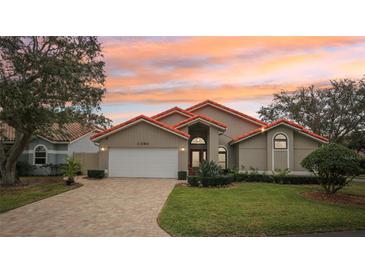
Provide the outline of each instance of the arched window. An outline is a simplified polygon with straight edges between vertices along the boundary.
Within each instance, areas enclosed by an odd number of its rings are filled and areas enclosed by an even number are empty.
[[[274,138],[274,149],[287,149],[288,147],[288,143],[287,136],[281,133],[278,133]]]
[[[202,145],[206,144],[205,140],[203,138],[199,137],[196,137],[191,140],[191,144],[197,144]]]
[[[226,148],[222,147],[219,147],[218,150],[218,165],[221,166],[222,169],[226,169],[227,167],[227,152]]]
[[[34,152],[34,164],[37,165],[42,165],[47,163],[47,151],[45,146],[43,145],[39,145],[35,147]]]

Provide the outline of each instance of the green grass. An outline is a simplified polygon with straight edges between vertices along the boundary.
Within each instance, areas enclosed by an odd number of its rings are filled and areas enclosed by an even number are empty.
[[[170,195],[159,217],[159,225],[172,235],[179,236],[256,236],[297,234],[317,232],[365,229],[365,206],[351,206],[333,205],[307,200],[298,194],[302,192],[320,190],[319,186],[282,185],[263,183],[241,183],[229,188],[198,188],[181,185],[176,186]],[[365,183],[353,183],[341,192],[347,193],[365,195]]]
[[[78,187],[81,185],[66,186],[64,182],[60,179],[59,181],[55,182],[54,178],[52,178],[51,182],[47,183],[47,182],[26,187],[0,187],[0,213],[2,213],[21,206],[64,192]]]

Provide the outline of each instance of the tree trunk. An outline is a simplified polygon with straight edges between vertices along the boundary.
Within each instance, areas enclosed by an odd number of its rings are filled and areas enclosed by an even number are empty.
[[[19,180],[16,174],[16,161],[15,163],[11,165],[6,165],[9,167],[3,168],[1,170],[1,184],[4,185],[13,185],[19,182]]]
[[[16,173],[16,164],[25,147],[30,141],[32,134],[28,132],[26,133],[20,133],[16,131],[15,134],[15,140],[9,151],[5,152],[5,148],[1,147],[0,152],[0,170],[1,174],[0,185],[13,185],[20,181]]]

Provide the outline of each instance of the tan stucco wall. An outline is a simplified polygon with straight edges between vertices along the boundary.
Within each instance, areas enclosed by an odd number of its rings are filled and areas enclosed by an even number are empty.
[[[236,162],[237,157],[235,149],[228,144],[232,139],[232,138],[259,127],[258,125],[252,123],[233,115],[212,107],[209,105],[192,112],[196,114],[201,114],[210,117],[227,125],[227,130],[222,134],[218,136],[218,144],[226,148],[227,152],[228,161],[227,162],[228,168],[232,168],[237,167],[237,160]],[[217,155],[213,157],[218,157],[218,152]]]
[[[234,148],[228,144],[232,139],[224,134],[219,135],[219,146],[224,147],[227,151],[227,167],[230,168],[234,168],[236,165],[236,161]]]
[[[170,125],[174,125],[182,121],[187,119],[187,117],[182,115],[178,113],[174,113],[172,114],[164,117],[160,119],[157,120],[159,121]]]
[[[143,121],[139,123],[122,130],[101,140],[100,143],[100,148],[104,148],[107,150],[99,152],[99,169],[108,169],[108,153],[110,148],[174,148],[178,149],[179,165],[179,170],[186,171],[188,167],[188,140],[182,138]],[[139,142],[148,143],[148,145],[138,145]],[[184,147],[184,151],[180,150]]]
[[[213,127],[209,127],[208,144],[208,160],[217,162],[218,160],[218,154],[219,138],[218,131],[217,129]]]
[[[212,107],[208,105],[208,106],[203,107],[195,111],[193,111],[193,113],[200,114],[210,117],[221,122],[222,122],[227,125],[227,129],[225,133],[224,134],[230,137],[234,137],[240,135],[244,133],[252,130],[256,128],[261,127],[260,126],[253,123],[247,121],[236,116]]]
[[[304,171],[307,170],[303,168],[300,163],[305,157],[320,146],[320,143],[310,138],[306,137],[301,134],[295,132],[294,135],[294,170],[300,171]]]
[[[237,155],[239,160],[238,159],[238,164],[237,168],[242,170],[244,166],[244,170],[248,170],[252,167],[263,171],[267,170],[267,137],[265,133],[260,135],[249,139],[243,142],[241,142],[235,146]]]
[[[301,167],[300,163],[305,156],[320,146],[320,142],[295,131],[293,129],[286,126],[279,126],[270,130],[243,141],[233,146],[234,153],[236,160],[236,168],[242,170],[241,166],[244,165],[246,170],[252,167],[256,168],[261,171],[265,171],[270,172],[276,169],[285,169],[289,167],[289,170],[296,172],[305,172],[306,170]],[[289,151],[285,151],[279,150],[273,151],[273,137],[279,133],[285,133],[288,137],[288,145]]]

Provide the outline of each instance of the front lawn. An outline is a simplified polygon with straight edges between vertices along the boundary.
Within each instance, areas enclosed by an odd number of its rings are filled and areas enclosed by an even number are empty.
[[[40,177],[38,178],[30,177],[33,181],[36,180],[43,181],[39,183],[33,183],[28,186],[4,187],[0,187],[0,213],[34,202],[69,190],[79,187],[81,185],[77,184],[70,186],[66,186],[62,179],[63,178],[51,177]]]
[[[365,229],[365,206],[330,205],[322,202],[310,201],[299,195],[303,192],[320,190],[320,186],[308,185],[283,185],[264,183],[239,183],[229,188],[201,188],[178,185],[170,195],[159,217],[160,226],[172,235],[179,236],[254,236],[300,234],[305,233],[348,230]],[[341,192],[361,195],[365,195],[365,183],[353,183],[345,189]]]

